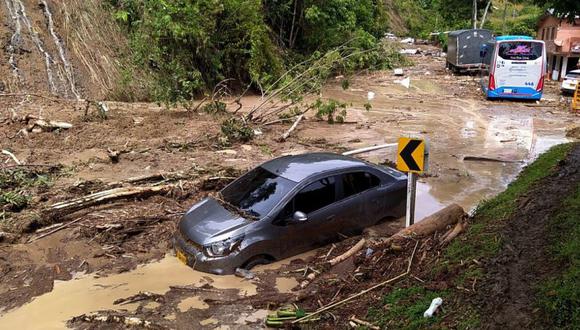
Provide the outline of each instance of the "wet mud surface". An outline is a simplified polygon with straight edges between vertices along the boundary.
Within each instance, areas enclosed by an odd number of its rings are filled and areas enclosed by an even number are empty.
[[[315,267],[348,249],[356,238],[314,252],[294,260],[286,260],[256,271],[256,278],[251,280],[202,274],[179,264],[171,254],[169,239],[181,215],[194,203],[222,186],[233,176],[273,157],[310,151],[342,151],[378,144],[395,142],[398,137],[409,135],[427,137],[431,145],[429,174],[420,178],[417,199],[418,220],[452,203],[458,203],[468,211],[481,200],[501,192],[526,163],[553,145],[567,141],[566,132],[579,120],[553,101],[545,101],[549,106],[515,102],[488,102],[478,93],[474,76],[450,76],[443,68],[442,58],[418,57],[415,66],[405,70],[412,82],[409,89],[400,86],[390,71],[354,77],[348,90],[343,90],[338,82],[331,82],[321,96],[349,102],[347,124],[333,125],[318,121],[310,113],[287,142],[279,143],[278,138],[289,126],[282,124],[266,126],[251,143],[224,148],[216,143],[220,117],[143,103],[108,103],[110,110],[107,120],[83,113],[84,103],[25,98],[0,98],[0,107],[11,110],[1,114],[2,149],[8,149],[27,164],[58,165],[60,170],[48,188],[36,191],[30,206],[2,223],[0,231],[11,233],[11,239],[0,242],[0,328],[30,328],[59,329],[67,325],[78,328],[127,328],[127,322],[147,321],[159,328],[254,328],[263,322],[266,310],[299,299],[311,310],[369,286],[365,281],[393,277],[406,267],[410,247],[373,256],[376,267],[358,269],[360,261],[345,263],[310,286],[314,292],[298,288],[310,271],[306,266]],[[51,235],[39,238],[44,232],[37,231],[49,225],[41,215],[48,205],[114,187],[142,187],[169,184],[173,187],[163,194],[130,198],[94,206],[50,220],[57,223],[79,221]],[[12,111],[18,116],[33,114],[74,124],[72,129],[30,134],[27,138],[16,134],[23,126],[22,122],[12,119]],[[378,163],[392,163],[396,150],[386,149],[360,155],[364,159]],[[428,269],[426,255],[437,249],[435,237],[417,247],[418,267]],[[180,174],[146,182],[128,183],[122,180],[159,173]],[[394,233],[403,226],[403,218],[389,224],[388,232]],[[118,162],[111,162],[107,149],[121,151]],[[257,97],[247,97],[243,102],[245,112],[257,101]],[[556,99],[557,86],[553,84],[547,98]],[[373,100],[367,100],[369,90],[376,94]],[[363,105],[371,102],[372,110],[366,111]],[[365,298],[370,301],[378,298],[378,293]],[[132,297],[134,302],[114,303]]]

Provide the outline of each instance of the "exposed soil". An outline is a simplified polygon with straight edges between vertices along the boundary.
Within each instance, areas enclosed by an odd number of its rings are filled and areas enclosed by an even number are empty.
[[[69,325],[90,328],[126,327],[120,317],[136,317],[166,328],[215,327],[219,325],[253,328],[263,321],[265,310],[298,299],[301,305],[310,310],[345,297],[404,271],[415,242],[407,242],[401,251],[388,249],[377,251],[365,261],[359,256],[327,271],[304,290],[292,290],[292,283],[301,283],[309,271],[305,265],[321,270],[330,246],[293,261],[288,260],[258,271],[254,280],[209,276],[182,266],[170,254],[169,239],[179,218],[192,204],[221,187],[239,173],[273,157],[309,151],[341,151],[395,141],[398,136],[413,134],[427,136],[431,143],[430,175],[420,178],[417,215],[419,219],[455,201],[468,210],[480,200],[500,192],[517,174],[523,165],[554,144],[566,141],[564,129],[578,118],[561,108],[556,99],[557,84],[548,84],[549,92],[541,107],[519,102],[488,102],[478,93],[476,77],[451,75],[443,69],[443,58],[431,55],[413,56],[416,66],[406,69],[406,75],[411,77],[411,89],[403,88],[391,72],[381,72],[353,77],[349,90],[342,90],[338,79],[325,88],[322,95],[349,103],[347,124],[333,125],[318,121],[310,113],[290,138],[281,144],[277,139],[289,126],[280,124],[258,127],[262,133],[249,143],[224,147],[219,141],[221,115],[211,115],[144,103],[107,102],[110,111],[102,119],[93,105],[85,115],[85,102],[30,97],[0,97],[0,108],[5,109],[0,120],[1,149],[10,150],[21,161],[29,165],[48,165],[56,167],[51,184],[45,188],[30,188],[33,195],[30,205],[19,212],[9,211],[7,219],[1,219],[0,266],[0,328],[26,324],[31,327],[62,328],[67,320],[77,316]],[[122,199],[48,217],[45,212],[52,204],[114,187],[149,187],[169,184],[171,188],[163,193]],[[422,278],[436,261],[429,257],[440,253],[437,234],[419,243],[412,267],[414,276]],[[26,126],[20,119],[28,114],[71,123],[73,128],[21,135],[17,133]],[[343,325],[351,314],[364,315],[365,307],[377,302],[390,287],[385,287],[336,312],[340,319],[323,321],[329,326]],[[395,151],[388,149],[364,154],[359,157],[378,163],[393,163]],[[61,314],[43,315],[37,311],[71,298],[92,302],[83,306],[71,300]],[[156,295],[124,306],[112,304],[115,300],[137,295],[141,291],[150,291]],[[47,225],[76,222],[45,238],[40,238]],[[336,245],[328,259],[346,251],[356,238]],[[463,161],[464,156],[493,157],[507,162]],[[403,220],[387,223],[383,233],[391,233],[401,228]],[[148,181],[130,182],[126,179],[155,174],[165,174]],[[257,102],[257,96],[243,97],[244,112]],[[2,166],[16,168],[9,156],[1,155]],[[431,284],[441,289],[449,286],[444,277]],[[112,162],[108,149],[119,152],[118,161]],[[397,285],[405,286],[417,280],[409,276]],[[91,311],[105,317],[105,321],[89,315]],[[367,100],[367,91],[376,92],[373,100]],[[368,101],[374,106],[367,112],[363,106]]]
[[[577,190],[580,180],[580,145],[577,144],[565,161],[558,165],[553,174],[539,182],[527,195],[520,198],[517,210],[512,218],[507,221],[507,225],[502,234],[504,243],[500,253],[485,266],[487,276],[479,291],[483,314],[482,326],[489,329],[501,329],[542,328],[543,321],[537,310],[537,284],[550,275],[558,273],[559,265],[550,256],[548,249],[550,245],[548,232],[551,219],[557,214],[564,200]]]

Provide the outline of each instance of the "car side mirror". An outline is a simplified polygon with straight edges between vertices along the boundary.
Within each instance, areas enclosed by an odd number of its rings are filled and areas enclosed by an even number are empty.
[[[308,218],[306,214],[302,212],[298,211],[296,211],[293,215],[293,220],[296,222],[303,222],[308,220]]]

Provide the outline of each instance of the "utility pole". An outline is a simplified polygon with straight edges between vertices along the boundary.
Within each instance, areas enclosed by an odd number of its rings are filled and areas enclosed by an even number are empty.
[[[505,35],[506,33],[506,21],[507,11],[508,3],[509,2],[505,1],[504,8],[503,16],[502,29],[502,34]]]
[[[473,0],[473,4],[472,21],[472,28],[475,29],[477,28],[477,0]]]

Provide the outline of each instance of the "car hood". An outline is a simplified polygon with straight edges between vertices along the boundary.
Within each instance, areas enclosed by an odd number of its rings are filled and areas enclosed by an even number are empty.
[[[192,207],[184,216],[179,224],[179,229],[181,233],[189,239],[199,244],[204,245],[217,241],[229,238],[238,235],[234,232],[252,222],[231,212],[224,208],[219,202],[212,198],[206,198]]]

